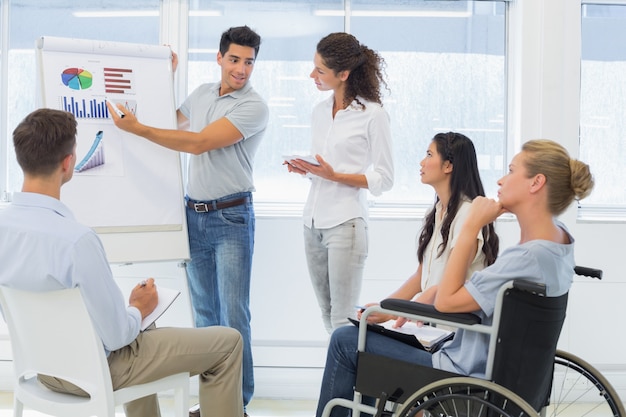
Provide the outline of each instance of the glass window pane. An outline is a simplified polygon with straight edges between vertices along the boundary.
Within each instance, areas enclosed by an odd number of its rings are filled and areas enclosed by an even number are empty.
[[[623,133],[626,128],[624,113],[626,106],[626,43],[619,41],[626,36],[626,5],[584,5],[582,11],[582,47],[581,82],[580,158],[592,167],[595,179],[594,191],[589,197],[582,201],[582,205],[626,205],[626,186],[623,180],[626,176],[626,168],[623,162],[626,157],[626,142],[623,138]]]
[[[384,104],[391,116],[396,170],[395,187],[377,200],[384,202],[432,202],[433,188],[424,186],[419,179],[419,165],[433,136],[438,132],[457,131],[466,135],[475,143],[482,180],[488,195],[495,196],[497,188],[496,180],[503,174],[506,137],[505,130],[505,6],[503,2],[491,1],[405,1],[397,5],[381,0],[352,0],[351,32],[363,43],[380,52],[387,62],[388,82],[391,92]]]
[[[308,153],[310,145],[310,117],[313,106],[325,96],[316,89],[309,75],[313,67],[312,62],[317,42],[326,34],[343,30],[343,0],[314,1],[214,1],[193,2],[190,7],[189,28],[189,92],[202,83],[220,81],[220,74],[216,59],[221,33],[232,26],[248,25],[261,36],[262,42],[250,83],[265,98],[270,108],[270,117],[265,136],[255,159],[255,201],[304,202],[308,191],[308,181],[288,173],[282,163],[281,155],[302,152]]]
[[[506,139],[504,121],[505,95],[504,68],[505,34],[504,1],[404,1],[397,5],[381,0],[352,0],[349,30],[363,43],[380,52],[387,62],[387,78],[391,91],[384,104],[391,117],[396,169],[396,181],[393,189],[375,200],[382,202],[432,203],[432,188],[422,186],[419,180],[419,164],[432,137],[439,131],[460,131],[473,139],[477,148],[483,181],[490,195],[495,195],[496,181],[502,174]],[[246,24],[258,32],[263,40],[251,82],[255,89],[267,100],[270,107],[270,119],[267,132],[255,161],[256,201],[303,202],[308,191],[308,181],[287,174],[280,155],[308,151],[310,142],[310,116],[314,105],[330,94],[318,92],[309,76],[317,42],[328,33],[345,30],[343,0],[327,1],[267,1],[197,2],[191,5],[189,24],[189,92],[201,83],[219,81],[219,68],[215,61],[220,34],[229,27]]]
[[[9,189],[15,191],[21,189],[22,173],[17,164],[12,146],[12,131],[25,115],[35,109],[36,81],[35,42],[42,36],[93,39],[108,41],[155,44],[159,43],[159,20],[160,0],[135,0],[131,2],[123,0],[91,1],[76,2],[65,0],[49,0],[44,2],[36,0],[12,0],[10,4],[10,32],[8,97],[9,111],[7,134],[9,145],[8,157],[9,179]]]

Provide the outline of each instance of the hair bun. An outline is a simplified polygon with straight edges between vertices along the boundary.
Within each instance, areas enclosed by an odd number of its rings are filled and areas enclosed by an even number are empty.
[[[585,199],[591,192],[595,184],[593,176],[590,171],[588,164],[578,160],[570,159],[571,182],[571,186],[577,200]]]

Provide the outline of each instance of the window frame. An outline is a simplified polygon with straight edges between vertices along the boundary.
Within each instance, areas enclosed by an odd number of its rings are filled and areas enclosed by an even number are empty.
[[[582,223],[626,223],[626,205],[616,204],[585,204],[584,201],[578,204],[578,221]],[[580,24],[582,29],[583,7],[587,5],[602,5],[621,6],[626,7],[626,0],[580,0]],[[582,49],[579,60],[582,66]],[[583,117],[579,117],[578,123],[579,127]],[[582,30],[580,36],[582,43]],[[582,100],[582,96],[579,98]]]
[[[0,47],[0,110],[0,126],[2,126],[0,133],[0,171],[0,204],[5,201],[10,200],[10,196],[8,188],[8,166],[4,166],[8,158],[8,96],[7,92],[8,88],[8,60],[9,36],[8,32],[9,28],[9,1],[0,1],[0,28],[2,28]]]

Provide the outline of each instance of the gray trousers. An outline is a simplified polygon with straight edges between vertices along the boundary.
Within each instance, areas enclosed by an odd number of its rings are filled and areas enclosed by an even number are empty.
[[[356,305],[360,295],[365,261],[368,255],[368,226],[363,218],[355,218],[328,229],[316,229],[314,223],[312,228],[304,227],[304,239],[307,262],[310,277],[322,315],[324,326],[329,334],[338,327],[349,324],[348,317],[354,317],[356,313]]]
[[[108,360],[114,390],[125,387],[153,381],[163,377],[182,372],[189,372],[191,376],[199,375],[199,400],[202,417],[243,417],[242,386],[242,342],[240,334],[235,329],[218,326],[212,326],[203,328],[155,328],[144,331],[130,344],[110,354]],[[124,409],[127,417],[160,417],[160,412],[156,394],[124,404]],[[62,380],[39,374],[39,380],[51,390],[85,396],[85,392],[74,385]]]

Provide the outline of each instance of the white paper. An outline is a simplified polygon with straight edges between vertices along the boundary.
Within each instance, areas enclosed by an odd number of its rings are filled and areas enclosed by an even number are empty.
[[[80,161],[88,153],[99,131],[101,136],[101,148],[106,158],[102,164],[91,169],[74,173],[73,179],[63,187],[61,199],[72,211],[79,222],[96,229],[98,233],[171,230],[173,226],[185,225],[184,207],[182,203],[183,185],[179,153],[139,138],[114,126],[105,104],[106,99],[121,104],[146,124],[166,129],[176,127],[176,108],[174,104],[171,63],[171,50],[167,47],[84,40],[45,37],[40,39],[39,62],[41,106],[72,112],[77,119],[76,153]],[[77,83],[78,75],[69,78],[76,70],[85,75]],[[113,80],[123,81],[125,88],[119,89]]]
[[[424,346],[428,347],[450,334],[451,331],[440,328],[427,325],[422,326],[418,326],[414,323],[406,323],[402,327],[396,328],[392,327],[396,320],[391,320],[382,324],[382,326],[390,330],[405,334],[414,335]]]
[[[158,299],[158,303],[155,309],[147,316],[142,320],[141,331],[143,331],[156,321],[169,307],[173,302],[180,294],[179,290],[161,287],[157,287]]]

